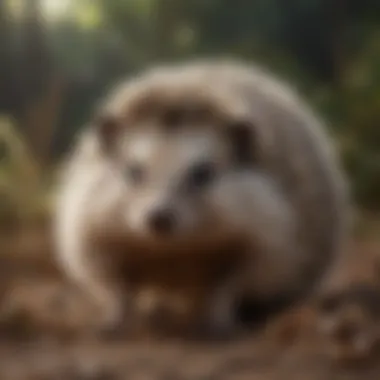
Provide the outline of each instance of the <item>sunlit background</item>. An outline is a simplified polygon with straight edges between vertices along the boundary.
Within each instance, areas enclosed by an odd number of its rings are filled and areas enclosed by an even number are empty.
[[[355,199],[372,212],[379,207],[380,179],[379,158],[379,82],[380,48],[379,3],[375,1],[291,1],[286,4],[280,0],[238,1],[232,4],[226,0],[211,1],[191,0],[3,0],[0,6],[2,48],[1,53],[2,77],[1,111],[4,116],[13,116],[17,129],[25,131],[34,156],[46,156],[41,161],[51,162],[65,151],[73,136],[85,121],[93,104],[118,79],[159,61],[182,60],[196,56],[230,56],[253,60],[268,67],[298,87],[302,93],[324,117],[342,152],[343,160],[352,180]],[[46,119],[45,135],[32,131],[30,112],[35,119],[41,112]]]

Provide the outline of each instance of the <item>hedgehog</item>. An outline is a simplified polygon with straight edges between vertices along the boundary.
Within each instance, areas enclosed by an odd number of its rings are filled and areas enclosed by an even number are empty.
[[[318,289],[342,250],[349,223],[349,198],[345,179],[336,154],[324,125],[293,89],[269,72],[252,64],[209,59],[148,68],[117,85],[100,103],[72,147],[61,174],[55,217],[55,237],[58,262],[64,272],[100,306],[99,323],[108,331],[132,325],[137,293],[142,289],[156,289],[186,298],[203,330],[218,336],[232,333],[240,325],[236,307],[242,299],[251,300],[258,310],[275,303],[287,305],[300,301]]]

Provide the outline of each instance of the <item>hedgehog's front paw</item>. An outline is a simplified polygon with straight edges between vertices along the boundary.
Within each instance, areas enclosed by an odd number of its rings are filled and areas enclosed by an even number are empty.
[[[112,321],[114,322],[106,321],[101,321],[96,328],[96,333],[98,337],[102,340],[112,341],[120,339],[124,337],[125,335],[125,324],[120,322],[121,321]]]
[[[124,308],[113,313],[109,312],[107,313],[101,318],[96,327],[96,333],[99,338],[103,340],[112,340],[110,341],[126,338],[132,330],[131,326],[132,322],[132,314],[129,309]]]
[[[202,340],[213,341],[226,341],[231,340],[236,337],[238,329],[237,328],[237,324],[233,321],[224,321],[222,322],[217,320],[211,319],[207,319],[202,321],[197,331],[196,336]]]
[[[200,323],[199,334],[202,339],[211,340],[229,340],[236,337],[239,330],[233,300],[226,297],[213,299],[207,308],[206,314]]]

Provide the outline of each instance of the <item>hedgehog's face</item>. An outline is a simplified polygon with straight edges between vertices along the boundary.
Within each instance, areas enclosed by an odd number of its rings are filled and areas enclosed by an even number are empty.
[[[120,163],[119,169],[124,178],[130,201],[125,213],[125,217],[128,225],[134,232],[141,234],[147,234],[163,239],[174,238],[178,236],[195,232],[209,227],[209,223],[215,222],[207,205],[207,195],[217,182],[229,169],[225,148],[222,143],[217,137],[203,131],[182,131],[177,134],[166,135],[153,129],[133,133],[124,141],[123,158]]]
[[[176,242],[182,239],[186,241],[205,238],[209,239],[225,230],[226,218],[222,217],[211,201],[212,194],[219,183],[236,169],[236,155],[234,155],[234,148],[239,150],[240,159],[244,153],[244,147],[247,143],[245,134],[247,130],[240,125],[231,126],[234,130],[234,138],[231,133],[224,134],[219,130],[206,125],[175,128],[167,128],[148,123],[137,128],[129,128],[121,133],[113,143],[111,160],[115,175],[122,180],[125,201],[120,211],[128,231],[139,237],[153,239],[163,242]]]

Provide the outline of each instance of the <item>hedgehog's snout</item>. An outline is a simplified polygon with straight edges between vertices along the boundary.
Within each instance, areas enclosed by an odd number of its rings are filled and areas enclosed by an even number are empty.
[[[175,230],[177,223],[177,214],[173,208],[165,207],[161,207],[163,208],[158,208],[151,211],[148,216],[148,225],[150,230],[154,233],[160,235],[170,235]]]

